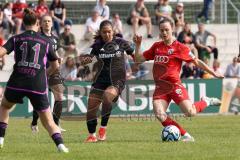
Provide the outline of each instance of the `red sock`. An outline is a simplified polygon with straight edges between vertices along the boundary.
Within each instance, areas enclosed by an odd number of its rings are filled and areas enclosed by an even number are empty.
[[[177,127],[179,129],[182,136],[186,133],[186,130],[181,127],[178,123],[173,120],[168,116],[166,120],[163,122],[162,123],[163,126],[173,125]]]
[[[202,100],[202,101],[195,102],[194,104],[197,112],[201,112],[207,107],[207,103],[206,102]]]

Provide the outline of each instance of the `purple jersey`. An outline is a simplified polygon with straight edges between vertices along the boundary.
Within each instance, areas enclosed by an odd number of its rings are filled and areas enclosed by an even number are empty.
[[[14,51],[15,65],[14,63],[13,71],[7,84],[7,88],[15,90],[30,92],[40,94],[45,94],[47,87],[46,66],[47,60],[52,61],[57,60],[57,56],[54,52],[54,49],[49,39],[34,31],[27,31],[23,33],[12,37],[5,43],[3,47],[7,50],[7,55]]]

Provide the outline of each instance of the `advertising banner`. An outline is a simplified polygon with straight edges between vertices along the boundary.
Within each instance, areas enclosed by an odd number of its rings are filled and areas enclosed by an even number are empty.
[[[154,81],[150,80],[133,80],[127,82],[125,88],[122,93],[117,102],[113,108],[112,113],[114,115],[139,114],[153,114],[152,96],[155,88]],[[78,81],[74,82],[65,82],[64,103],[63,114],[68,115],[84,115],[87,111],[87,101],[91,86],[91,82],[83,82]],[[201,96],[205,96],[221,98],[222,94],[222,80],[216,79],[210,79],[206,80],[202,79],[188,79],[183,81],[183,85],[187,88],[189,96],[192,101],[199,101]],[[18,117],[26,117],[31,116],[33,109],[31,104],[27,98],[24,98],[24,104],[18,104],[13,108],[11,112],[11,116]],[[177,105],[173,102],[171,102],[168,112],[175,113],[181,113],[181,111]],[[219,113],[219,107],[208,107],[203,113]],[[52,108],[54,104],[54,99],[53,94],[49,91],[49,100]],[[5,84],[6,83],[1,83],[3,89]]]

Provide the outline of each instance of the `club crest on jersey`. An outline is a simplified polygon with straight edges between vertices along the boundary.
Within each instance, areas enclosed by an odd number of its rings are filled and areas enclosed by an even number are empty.
[[[168,51],[168,55],[169,55],[173,54],[174,50],[175,49],[169,49]]]
[[[116,53],[116,57],[121,57],[121,51],[117,51]]]
[[[182,94],[182,89],[176,89],[175,91],[180,97]]]

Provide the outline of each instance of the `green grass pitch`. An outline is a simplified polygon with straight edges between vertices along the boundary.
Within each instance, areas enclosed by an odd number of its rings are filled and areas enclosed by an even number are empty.
[[[130,159],[143,160],[219,160],[235,160],[240,159],[240,116],[197,116],[199,117],[187,118],[178,118],[177,121],[184,126],[195,139],[195,143],[173,142],[161,142],[160,135],[162,128],[158,121],[147,119],[110,119],[108,128],[107,141],[90,144],[83,143],[87,135],[87,129],[84,121],[62,121],[62,127],[68,131],[63,133],[65,144],[70,149],[70,153],[66,154],[62,154],[58,153],[54,144],[40,124],[40,132],[37,134],[32,134],[30,127],[30,119],[23,119],[11,118],[9,124],[5,140],[4,148],[0,150],[0,160],[83,160],[90,159],[94,160],[119,159],[126,160]]]

